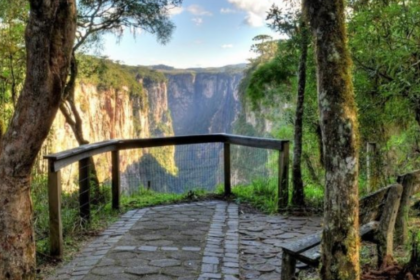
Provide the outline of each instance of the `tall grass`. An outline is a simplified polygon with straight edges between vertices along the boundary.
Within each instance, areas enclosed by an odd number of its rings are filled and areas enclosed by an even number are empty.
[[[62,204],[61,211],[64,245],[65,251],[70,253],[78,250],[79,244],[89,236],[93,235],[98,231],[106,227],[117,219],[119,213],[112,211],[109,203],[103,204],[91,204],[91,223],[84,223],[79,215],[79,196],[78,192],[62,192]],[[36,242],[37,260],[39,265],[49,260],[49,222],[48,193],[47,180],[45,176],[33,177],[32,186],[32,199],[34,210],[34,225]],[[106,197],[110,197],[110,189],[103,188],[103,192]]]
[[[243,202],[247,203],[265,213],[271,214],[276,213],[278,209],[277,202],[278,198],[277,191],[277,179],[265,179],[261,178],[255,180],[249,185],[238,185],[233,188],[232,192],[235,196],[236,200],[239,204]]]
[[[278,212],[278,183],[277,178],[261,178],[252,181],[250,185],[237,185],[232,190],[236,200],[239,203],[248,203],[253,207],[267,214],[273,214]],[[304,189],[305,193],[306,205],[313,208],[322,208],[323,202],[324,191],[322,187],[315,184],[307,184]],[[223,188],[219,187],[217,191],[221,192]],[[291,198],[291,188],[290,188],[289,198]]]

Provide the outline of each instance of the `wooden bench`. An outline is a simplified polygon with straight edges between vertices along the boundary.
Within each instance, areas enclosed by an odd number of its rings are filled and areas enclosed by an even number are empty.
[[[363,198],[359,202],[359,207],[360,211],[359,218],[361,226],[359,232],[362,240],[371,241],[377,244],[378,256],[378,264],[381,264],[383,259],[387,255],[392,255],[393,249],[393,235],[396,217],[399,207],[402,191],[402,185],[395,184],[379,190]],[[293,279],[295,272],[296,262],[299,261],[313,267],[318,267],[320,260],[320,248],[322,231],[321,231],[282,246],[283,252],[281,274],[281,280],[289,280]]]
[[[411,196],[420,193],[420,169],[415,171],[411,172],[397,177],[397,182],[403,186],[403,191],[402,195],[399,209],[396,220],[395,229],[395,241],[399,244],[405,244],[408,240],[408,227],[407,222],[408,212],[410,207],[411,201]]]

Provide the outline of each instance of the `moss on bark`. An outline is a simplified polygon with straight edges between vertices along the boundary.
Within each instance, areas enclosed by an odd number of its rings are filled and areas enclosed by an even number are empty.
[[[352,64],[347,47],[347,36],[345,27],[344,0],[305,0],[305,5],[307,9],[316,48],[318,98],[326,174],[324,228],[323,232],[321,278],[327,280],[332,279],[351,280],[360,279],[359,257],[358,214],[358,180],[357,121],[351,71]]]

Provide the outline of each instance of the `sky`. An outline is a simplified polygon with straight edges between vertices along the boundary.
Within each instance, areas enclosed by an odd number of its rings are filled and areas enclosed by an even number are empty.
[[[232,64],[246,63],[248,58],[253,57],[250,48],[252,44],[252,38],[258,35],[267,34],[277,39],[281,36],[268,28],[265,19],[267,12],[273,3],[279,6],[286,0],[183,0],[182,6],[171,10],[171,18],[176,28],[169,43],[165,45],[158,43],[155,36],[142,31],[134,36],[127,31],[120,40],[110,34],[105,36],[101,54],[107,56],[113,60],[118,60],[125,64],[132,65],[152,65],[163,64],[179,68],[206,67],[217,67]]]

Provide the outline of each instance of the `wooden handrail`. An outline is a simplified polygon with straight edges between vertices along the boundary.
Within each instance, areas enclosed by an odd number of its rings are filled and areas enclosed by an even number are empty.
[[[90,144],[84,145],[65,151],[44,156],[44,159],[47,159],[54,164],[50,167],[54,168],[51,171],[55,172],[66,166],[76,162],[82,159],[107,152],[138,148],[145,148],[166,146],[195,144],[214,143],[225,143],[243,146],[277,150],[283,151],[284,143],[289,141],[281,140],[271,139],[223,134],[208,134],[204,135],[198,135],[180,136],[153,138],[141,139],[117,140],[111,140]]]
[[[215,143],[223,143],[224,155],[224,175],[225,195],[231,195],[231,175],[230,146],[235,145],[266,149],[270,149],[279,151],[278,190],[279,197],[278,199],[279,209],[286,207],[288,202],[288,193],[289,141],[272,139],[242,136],[227,134],[209,134],[205,135],[195,135],[140,139],[118,140],[110,140],[81,146],[76,148],[61,152],[44,156],[48,161],[49,165],[48,170],[48,178],[50,221],[50,245],[51,255],[61,258],[63,253],[63,243],[61,213],[61,177],[60,170],[65,167],[79,161],[79,174],[81,183],[79,187],[80,195],[80,214],[83,219],[88,221],[90,217],[90,203],[89,192],[90,184],[89,180],[82,180],[89,177],[89,162],[91,157],[97,155],[109,152],[112,152],[112,209],[119,209],[120,199],[120,181],[119,158],[119,151],[123,150],[155,147]]]
[[[119,140],[110,140],[97,143],[84,145],[65,151],[57,153],[44,156],[44,159],[48,159],[50,164],[49,168],[50,168],[49,172],[56,172],[64,167],[83,159],[87,158],[107,152],[110,152],[118,150],[118,145]]]

